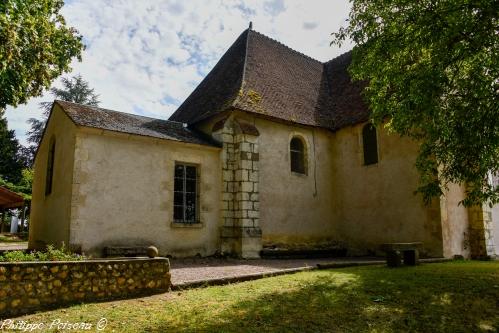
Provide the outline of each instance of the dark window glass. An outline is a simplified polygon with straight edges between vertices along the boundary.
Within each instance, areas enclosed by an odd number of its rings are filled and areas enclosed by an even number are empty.
[[[185,170],[184,166],[180,165],[176,165],[175,168],[175,177],[177,177],[182,178],[184,175],[184,168]]]
[[[194,193],[196,192],[196,188],[197,184],[195,179],[186,179],[186,192],[190,193]]]
[[[54,166],[55,150],[55,140],[53,137],[50,141],[48,155],[46,174],[45,195],[48,195],[52,193],[53,181]]]
[[[183,199],[184,193],[182,192],[176,192],[175,190],[174,195],[174,202],[176,206],[178,202],[179,205],[181,205],[183,204]]]
[[[190,179],[196,179],[196,174],[197,172],[196,167],[192,166],[186,166],[186,177]]]
[[[377,140],[377,136],[375,127],[371,123],[364,126],[362,133],[363,145],[364,165],[369,165],[378,163],[378,155]]]
[[[182,189],[183,187],[184,178],[182,177],[175,177],[174,182],[174,188],[177,189]]]
[[[182,221],[183,219],[183,206],[174,206],[174,220],[177,221]]]
[[[299,138],[296,137],[291,139],[290,146],[291,171],[297,173],[306,174],[305,149],[303,141]]]
[[[197,215],[198,187],[197,170],[196,166],[181,165],[179,164],[175,166],[174,189],[174,218],[175,222],[184,223],[198,223]]]

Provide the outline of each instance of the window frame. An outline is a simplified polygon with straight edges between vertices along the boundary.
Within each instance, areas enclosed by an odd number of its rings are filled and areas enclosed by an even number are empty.
[[[370,123],[366,123],[362,128],[361,134],[362,142],[362,160],[363,166],[370,166],[377,165],[380,160],[379,148],[378,131],[374,125]],[[374,152],[370,151],[374,148]],[[368,135],[373,135],[369,138]],[[369,133],[366,131],[372,132],[374,133]]]
[[[302,137],[297,135],[293,135],[289,141],[290,169],[291,173],[298,175],[306,176],[308,173],[308,162],[307,145],[305,139]],[[302,149],[301,151],[292,148],[292,144],[294,140],[298,140],[300,142]],[[294,156],[301,156],[301,163],[295,163],[294,162]],[[303,170],[292,169],[295,164],[299,165],[302,164]]]
[[[201,224],[200,217],[200,188],[199,184],[200,180],[200,169],[199,165],[191,163],[179,162],[175,162],[174,167],[173,177],[174,181],[173,188],[173,224],[178,225],[197,225]],[[187,202],[187,195],[190,193],[194,193],[195,202],[194,204],[195,214],[194,219],[186,219],[186,213],[188,205]],[[187,169],[189,167],[195,168],[195,192],[187,191],[187,182],[188,184]],[[183,167],[182,183],[182,187],[181,191],[177,191],[175,184],[177,179],[176,172],[178,165]],[[175,215],[176,207],[182,207],[182,219],[177,219]],[[182,204],[178,205],[176,201],[176,193],[182,193]]]
[[[55,137],[52,136],[49,142],[49,149],[47,155],[46,175],[45,184],[45,196],[49,196],[53,191],[53,183],[54,169],[56,142]]]

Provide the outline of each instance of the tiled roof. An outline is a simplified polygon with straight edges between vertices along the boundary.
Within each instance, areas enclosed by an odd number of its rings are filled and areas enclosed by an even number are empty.
[[[7,187],[0,186],[0,208],[3,209],[20,207],[24,204],[24,200],[22,196],[6,188]]]
[[[190,129],[185,124],[173,121],[158,119],[115,111],[63,101],[57,100],[53,103],[59,105],[62,109],[76,125],[113,131],[175,141],[204,145],[219,146],[216,142],[206,135],[196,130]]]
[[[215,66],[184,102],[170,118],[171,120],[189,123],[193,123],[201,119],[206,118],[230,107],[238,94],[242,83],[245,58],[245,52],[247,40],[247,34],[243,33],[226,52]]]
[[[318,61],[292,50],[284,45],[256,32],[250,30],[248,42],[244,82],[242,88],[242,92],[233,105],[242,110],[259,113],[278,118],[308,125],[316,125],[314,108],[320,93],[320,87],[323,64]]]
[[[240,35],[236,41],[222,57],[214,68],[169,119],[193,124],[218,113],[233,108],[295,123],[328,128],[334,130],[367,120],[368,110],[361,97],[362,83],[352,83],[346,70],[351,60],[351,54],[347,53],[326,63],[315,60],[255,31],[248,29]]]
[[[352,59],[351,51],[344,54],[324,64],[323,81],[324,80],[322,97],[327,99],[327,104],[321,105],[318,108],[319,117],[327,119],[330,123],[327,125],[334,130],[351,125],[363,122],[367,120],[369,115],[369,111],[361,96],[365,83],[356,81],[352,82],[348,73],[347,69]]]

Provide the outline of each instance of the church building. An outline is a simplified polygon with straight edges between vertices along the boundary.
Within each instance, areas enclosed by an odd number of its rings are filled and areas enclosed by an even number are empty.
[[[477,257],[492,256],[499,252],[499,206],[467,207],[457,204],[464,198],[465,186],[452,184],[443,196],[425,205],[420,195],[414,193],[418,186],[419,175],[414,166],[418,152],[418,143],[373,126],[368,121],[369,111],[361,96],[362,84],[351,81],[347,70],[352,54],[347,53],[324,63],[313,59],[249,28],[242,33],[205,78],[167,121],[61,101],[55,101],[36,156],[29,247],[40,248],[49,244],[66,245],[90,255],[101,256],[105,247],[155,245],[161,254],[178,257],[226,254],[247,258],[258,258],[263,248],[298,250],[345,248],[348,255],[380,255],[380,245],[389,242],[422,242],[421,256],[430,257]]]

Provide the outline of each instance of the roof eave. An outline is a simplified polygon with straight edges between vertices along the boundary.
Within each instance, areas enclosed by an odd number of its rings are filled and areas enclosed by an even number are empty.
[[[173,142],[183,144],[195,146],[199,146],[206,147],[219,150],[222,146],[217,142],[213,139],[213,143],[205,142],[207,143],[201,143],[191,142],[180,140],[165,138],[158,137],[144,134],[133,133],[114,130],[97,127],[86,125],[76,125],[78,129],[88,129],[101,131],[101,133],[109,132],[111,133],[115,133],[119,135],[135,137],[139,137],[148,138],[152,140],[165,141]]]

